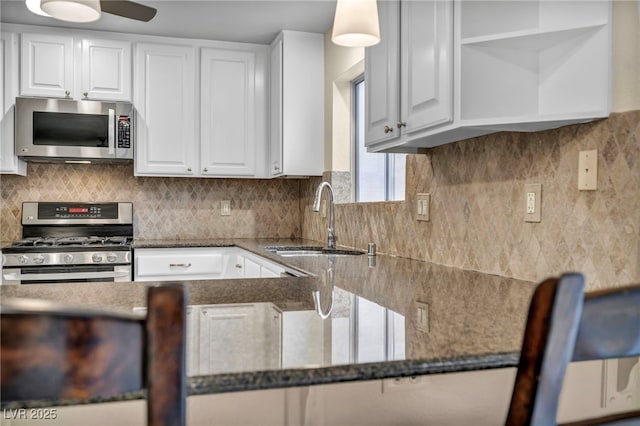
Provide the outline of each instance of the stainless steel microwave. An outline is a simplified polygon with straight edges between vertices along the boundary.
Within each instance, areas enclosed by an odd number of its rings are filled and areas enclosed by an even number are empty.
[[[81,162],[101,161],[112,162],[131,161],[133,157],[133,107],[130,103],[81,100],[38,98],[24,98],[16,97],[15,139],[16,155],[27,161],[58,161]]]

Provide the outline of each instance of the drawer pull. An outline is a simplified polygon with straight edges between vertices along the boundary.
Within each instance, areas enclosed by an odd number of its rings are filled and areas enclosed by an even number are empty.
[[[235,264],[235,267],[238,269],[242,269],[242,265],[240,264]]]
[[[187,268],[191,267],[191,264],[189,263],[172,263],[168,265],[170,266],[168,267],[173,268]]]

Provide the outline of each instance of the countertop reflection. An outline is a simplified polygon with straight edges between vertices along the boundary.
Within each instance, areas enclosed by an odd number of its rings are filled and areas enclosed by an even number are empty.
[[[134,248],[151,247],[238,246],[286,266],[307,272],[308,277],[294,277],[184,281],[189,293],[187,362],[190,394],[198,394],[316,384],[514,366],[517,362],[529,301],[536,283],[384,255],[281,257],[263,248],[275,245],[319,245],[316,241],[296,239],[227,239],[223,240],[135,240]],[[127,283],[65,284],[0,286],[1,297],[27,297],[129,311],[144,308],[146,287],[155,283]]]

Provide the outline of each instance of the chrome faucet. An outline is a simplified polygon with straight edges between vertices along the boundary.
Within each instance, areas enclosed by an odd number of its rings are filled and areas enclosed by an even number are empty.
[[[323,189],[327,188],[329,195],[329,217],[328,234],[327,247],[331,249],[336,249],[336,241],[337,239],[334,233],[335,230],[334,225],[334,201],[333,190],[329,182],[323,181],[317,188],[313,205],[313,212],[319,212],[320,210],[321,198]]]

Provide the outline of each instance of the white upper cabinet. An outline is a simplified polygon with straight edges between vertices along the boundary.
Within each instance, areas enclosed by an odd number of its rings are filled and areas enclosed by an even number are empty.
[[[18,85],[18,34],[2,32],[0,46],[0,149],[0,173],[26,175],[26,163],[18,158],[15,154],[14,137],[15,99],[17,95]]]
[[[370,151],[414,152],[417,148],[435,146],[502,130],[523,131],[538,131],[609,116],[611,108],[611,2],[607,0],[565,1],[524,0],[515,2],[484,0],[455,0],[427,2],[400,2],[400,12],[396,2],[379,2],[381,31],[395,32],[387,20],[395,21],[400,13],[402,21],[399,76],[399,123],[392,127],[393,110],[383,111],[391,102],[380,106],[383,100],[398,91],[393,77],[396,68],[393,48],[378,46],[366,49],[367,113],[367,146]],[[389,74],[390,83],[382,84],[385,73]]]
[[[400,119],[400,3],[396,1],[382,1],[378,3],[381,41],[376,45],[365,49],[365,132],[367,145],[376,144],[393,140],[398,138],[401,130],[396,126]]]
[[[63,97],[75,97],[74,87],[74,70],[73,37],[49,34],[32,34],[22,33],[21,38],[21,59],[20,92],[21,96]]]
[[[453,22],[451,1],[437,0],[433,1],[415,1],[401,2],[401,64],[400,68],[401,94],[401,110],[399,127],[406,133],[410,133],[444,123],[450,122],[452,118],[452,55],[453,39],[452,28]]]
[[[135,79],[134,104],[137,110],[136,121],[135,175],[178,176],[193,176],[198,169],[197,152],[197,141],[195,135],[196,122],[195,47],[142,43],[136,45],[135,62]]]
[[[255,87],[255,53],[250,51],[239,51],[203,48],[201,52],[201,82],[200,86],[201,106],[200,126],[201,130],[201,171],[202,175],[221,176],[254,176],[256,159],[255,155],[257,147],[255,112],[256,108]]]
[[[283,31],[271,45],[270,118],[270,147],[269,164],[270,176],[322,176],[324,165],[324,41],[323,34],[308,33],[293,31]]]
[[[382,43],[366,49],[365,61],[366,147],[395,146],[403,141],[400,136],[452,121],[452,66],[453,32],[452,1],[380,1],[379,14]]]
[[[131,90],[132,69],[131,64],[131,43],[119,41],[82,39],[82,98],[120,101],[131,101],[132,97]]]
[[[21,96],[32,96],[123,101],[131,101],[131,43],[123,41],[75,38],[55,32],[51,34],[21,33],[21,59],[20,92]],[[80,70],[76,76],[75,70]]]
[[[257,158],[265,159],[266,124],[264,119],[266,108],[264,73],[266,48],[257,49],[253,44],[232,49],[230,44],[218,44],[224,48],[138,43],[136,47],[134,104],[137,109],[135,175],[210,177],[259,177],[264,174],[265,166],[257,168]]]

